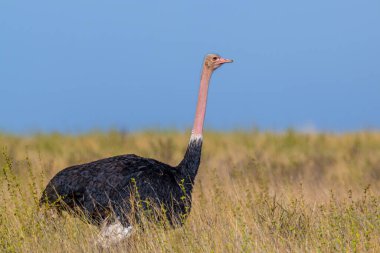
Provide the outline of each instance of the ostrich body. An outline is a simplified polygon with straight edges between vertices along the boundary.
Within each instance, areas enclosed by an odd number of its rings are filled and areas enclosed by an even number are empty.
[[[178,165],[174,167],[150,158],[145,158],[130,154],[111,157],[84,164],[72,166],[62,170],[53,177],[46,187],[40,200],[40,205],[46,205],[59,211],[66,210],[71,210],[75,213],[79,211],[83,213],[90,222],[96,225],[104,224],[101,233],[101,241],[107,245],[110,241],[119,241],[128,235],[132,229],[130,215],[134,210],[135,206],[132,199],[136,199],[136,194],[140,200],[149,200],[150,206],[146,205],[147,201],[142,201],[141,209],[146,210],[153,206],[164,208],[167,218],[171,225],[181,225],[189,212],[191,207],[191,196],[194,182],[199,166],[201,157],[203,124],[205,115],[209,82],[213,71],[225,63],[232,62],[232,60],[225,59],[215,54],[205,56],[202,73],[194,124],[190,140],[184,158]],[[114,224],[105,224],[111,212],[115,217]]]

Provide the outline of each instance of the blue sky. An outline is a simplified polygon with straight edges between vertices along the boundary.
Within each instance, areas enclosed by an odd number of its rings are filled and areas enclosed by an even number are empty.
[[[282,130],[290,127],[303,130],[312,129],[327,131],[354,131],[364,129],[380,130],[380,0],[356,1],[351,0],[287,1],[160,1],[149,3],[141,1],[20,1],[0,1],[0,130],[17,133],[41,131],[83,132],[96,128],[137,130],[154,127],[187,129],[192,126],[203,56],[213,51],[236,61],[232,64],[224,66],[215,73],[211,85],[205,127],[220,130],[257,127],[267,130]]]

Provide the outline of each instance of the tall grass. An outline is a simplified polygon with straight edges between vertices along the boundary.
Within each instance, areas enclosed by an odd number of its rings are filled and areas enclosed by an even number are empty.
[[[135,229],[131,237],[121,243],[110,248],[110,252],[217,252],[380,252],[380,134],[367,132],[337,135],[329,134],[303,134],[290,131],[279,134],[253,131],[253,132],[206,133],[202,161],[193,193],[193,208],[183,228],[172,230],[150,223],[144,224],[145,229]],[[74,164],[82,163],[110,156],[129,153],[150,157],[175,165],[182,159],[188,140],[188,134],[173,132],[146,132],[129,134],[112,131],[107,133],[92,133],[75,136],[56,134],[38,134],[31,136],[16,136],[0,134],[0,144],[2,151],[0,158],[0,252],[99,252],[103,251],[94,243],[99,229],[68,215],[54,219],[44,216],[38,206],[38,200],[48,180],[61,169]]]

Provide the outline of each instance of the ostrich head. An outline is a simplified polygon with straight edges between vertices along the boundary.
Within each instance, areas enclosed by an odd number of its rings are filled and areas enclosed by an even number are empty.
[[[213,70],[217,69],[218,68],[225,63],[230,63],[234,61],[232,60],[223,58],[220,56],[216,54],[208,54],[205,58],[205,66],[210,69]]]

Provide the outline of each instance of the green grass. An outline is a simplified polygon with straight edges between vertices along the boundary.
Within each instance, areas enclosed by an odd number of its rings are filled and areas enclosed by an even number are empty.
[[[193,192],[193,208],[184,226],[176,230],[166,229],[162,226],[149,223],[144,224],[145,229],[136,229],[130,238],[111,248],[110,252],[209,252],[380,252],[380,133],[363,132],[348,134],[303,134],[291,131],[281,133],[254,132],[230,132],[226,133],[206,132],[205,136],[202,162]],[[60,170],[70,165],[87,162],[105,157],[127,153],[150,157],[175,165],[182,159],[188,140],[188,134],[166,131],[159,132],[123,133],[113,131],[106,133],[92,133],[74,136],[57,134],[38,134],[31,136],[17,136],[0,134],[0,145],[2,152],[0,159],[0,252],[102,252],[94,243],[98,232],[97,228],[68,215],[54,219],[46,217],[38,207],[38,200],[43,189],[51,177]]]

